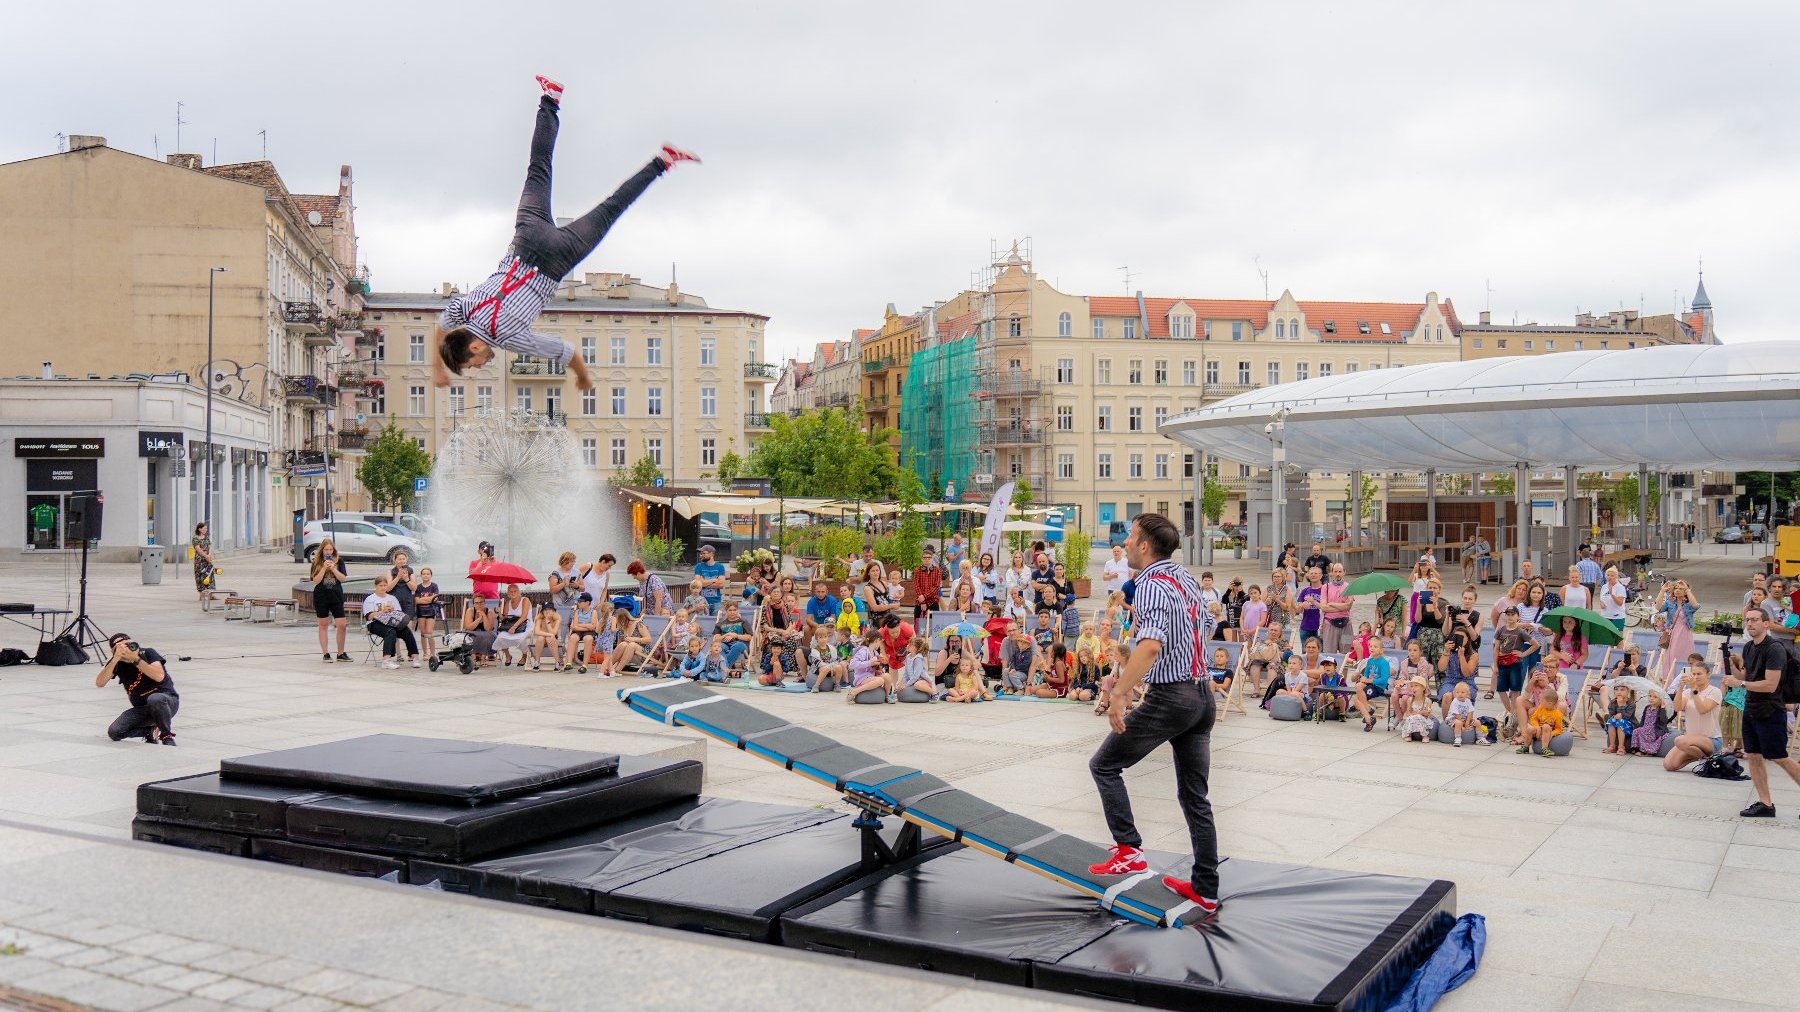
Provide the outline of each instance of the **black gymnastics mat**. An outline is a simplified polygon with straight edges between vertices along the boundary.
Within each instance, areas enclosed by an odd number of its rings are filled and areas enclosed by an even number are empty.
[[[360,877],[383,878],[402,884],[407,882],[408,867],[405,860],[379,855],[295,843],[278,839],[255,838],[250,841],[250,856],[256,859],[293,866]]]
[[[475,805],[609,773],[618,768],[619,756],[513,744],[457,741],[386,734],[378,734],[348,740],[223,760],[219,771],[225,778],[374,796]]]
[[[159,821],[252,836],[283,836],[284,832],[287,805],[327,797],[326,793],[313,788],[266,784],[222,778],[218,773],[207,773],[139,785],[137,792],[138,815]]]
[[[700,795],[705,767],[698,761],[624,756],[612,773],[475,806],[345,794],[320,796],[291,803],[285,809],[286,838],[294,842],[392,855],[464,863],[582,828],[610,822],[638,812]]]
[[[1004,869],[966,850],[904,864],[894,875],[875,874],[782,917],[784,945],[1096,998],[1171,1009],[1382,1009],[1444,936],[1454,919],[1454,886],[1450,883],[1231,859],[1221,864],[1221,909],[1199,924],[1172,930],[1119,921],[1042,878]],[[1153,867],[1167,870],[1184,865],[1186,858],[1150,854]]]
[[[250,837],[244,835],[162,821],[140,815],[132,821],[132,838],[136,840],[232,856],[248,856]]]
[[[693,683],[678,682],[619,690],[618,697],[636,712],[666,724],[688,727],[796,773],[843,794],[862,807],[894,815],[934,833],[1030,871],[1089,897],[1104,910],[1145,925],[1180,927],[1184,917],[1198,916],[1197,906],[1166,890],[1158,875],[1097,876],[1087,869],[1106,860],[1108,850],[987,802],[919,770],[895,765]]]

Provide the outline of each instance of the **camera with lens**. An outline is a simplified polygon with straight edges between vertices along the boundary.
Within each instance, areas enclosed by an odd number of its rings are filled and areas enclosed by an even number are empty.
[[[124,646],[133,653],[141,653],[141,648],[139,643],[133,640],[126,640]]]

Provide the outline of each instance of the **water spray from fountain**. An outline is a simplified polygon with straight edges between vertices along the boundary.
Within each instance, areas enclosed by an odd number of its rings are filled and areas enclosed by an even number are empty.
[[[493,542],[499,559],[525,566],[542,583],[563,550],[573,550],[583,562],[609,551],[623,559],[631,555],[630,527],[626,508],[584,460],[579,442],[565,428],[533,412],[485,410],[460,418],[434,463],[428,504],[436,526],[428,538],[429,557],[441,576],[460,583],[479,541]]]

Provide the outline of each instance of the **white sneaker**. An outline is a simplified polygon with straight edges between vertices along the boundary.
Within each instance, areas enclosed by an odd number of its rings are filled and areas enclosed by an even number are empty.
[[[414,669],[419,669],[422,665],[416,656],[411,659],[410,666]]]
[[[1453,741],[1453,746],[1458,748],[1462,747],[1462,742],[1459,734]]]
[[[399,666],[398,662],[390,659],[382,662],[381,667],[385,669],[397,669]]]

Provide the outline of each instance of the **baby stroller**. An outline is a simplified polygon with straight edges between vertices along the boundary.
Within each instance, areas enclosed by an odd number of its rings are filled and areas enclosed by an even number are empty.
[[[474,669],[474,637],[472,633],[464,631],[451,631],[443,634],[444,646],[429,657],[427,661],[429,670],[436,672],[444,663],[454,663],[463,674],[471,674]]]

